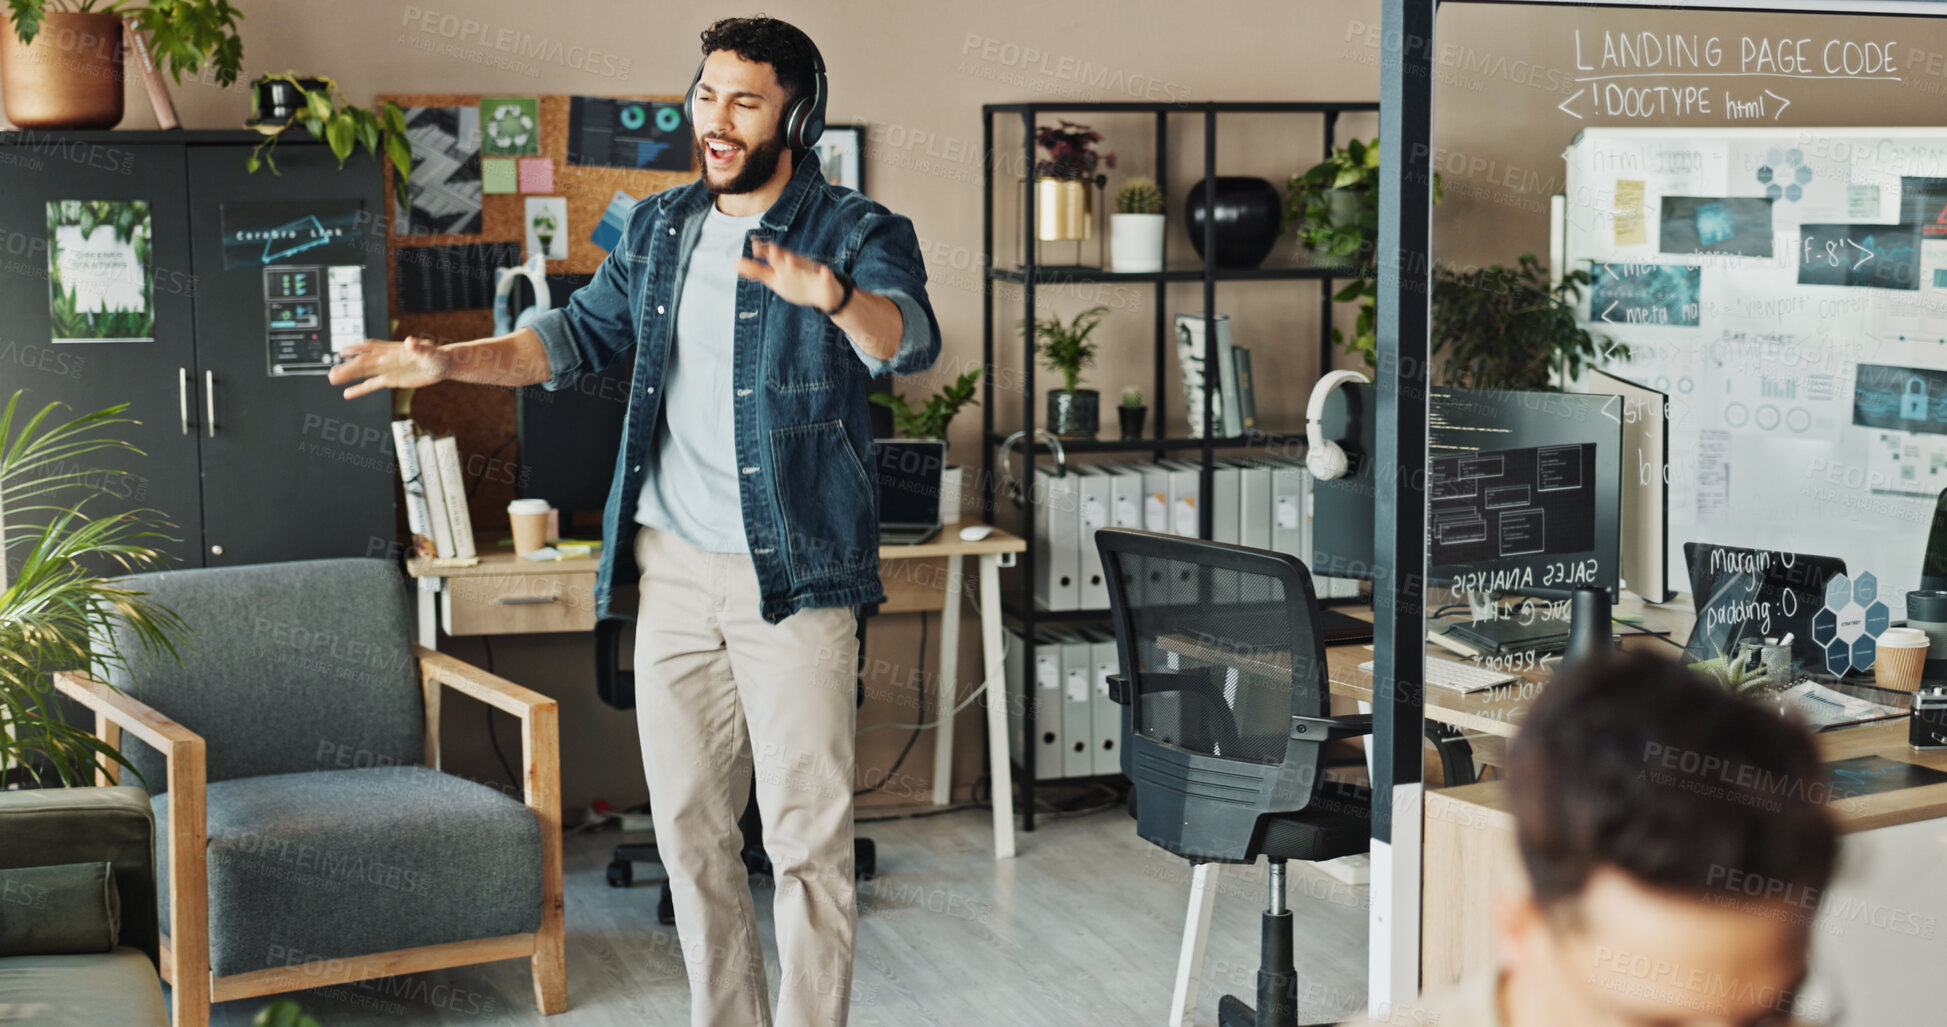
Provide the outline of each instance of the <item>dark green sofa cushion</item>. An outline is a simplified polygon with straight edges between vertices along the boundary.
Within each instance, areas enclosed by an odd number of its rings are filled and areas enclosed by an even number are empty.
[[[0,869],[0,958],[13,956],[106,953],[115,949],[120,928],[119,898],[110,864],[104,861],[47,866]]]

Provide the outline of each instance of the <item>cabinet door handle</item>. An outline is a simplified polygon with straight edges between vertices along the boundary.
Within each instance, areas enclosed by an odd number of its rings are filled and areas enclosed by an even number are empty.
[[[496,602],[505,605],[534,604],[552,603],[558,601],[558,596],[548,595],[550,596],[523,596],[501,597],[497,598]]]
[[[206,370],[205,375],[204,387],[206,403],[206,424],[208,437],[213,438],[216,432],[216,403],[213,370]]]
[[[186,368],[179,367],[179,416],[182,435],[186,436],[190,434],[190,401],[188,393],[188,373]]]

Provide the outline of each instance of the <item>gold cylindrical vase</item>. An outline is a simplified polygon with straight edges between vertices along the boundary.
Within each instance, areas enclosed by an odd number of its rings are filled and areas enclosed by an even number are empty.
[[[1042,241],[1069,241],[1086,239],[1092,236],[1093,208],[1093,182],[1042,177],[1036,180],[1036,204],[1037,238]]]

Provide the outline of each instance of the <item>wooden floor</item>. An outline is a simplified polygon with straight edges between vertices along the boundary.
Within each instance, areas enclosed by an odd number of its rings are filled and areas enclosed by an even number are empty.
[[[1136,838],[1133,821],[1119,810],[1042,822],[1021,837],[1019,858],[998,864],[992,857],[989,813],[973,810],[860,826],[877,844],[880,875],[861,884],[859,932],[851,1020],[855,1027],[1164,1025],[1189,884],[1188,865]],[[565,851],[569,1011],[548,1019],[536,1015],[525,959],[379,980],[291,994],[325,1027],[371,1024],[547,1024],[551,1027],[688,1025],[687,987],[674,928],[655,923],[660,868],[640,865],[633,889],[610,889],[603,876],[610,848],[622,835],[604,832],[570,837]],[[1343,885],[1306,864],[1291,864],[1289,900],[1295,914],[1302,1023],[1327,1022],[1363,1009],[1366,971],[1367,887]],[[1266,873],[1262,862],[1253,868],[1225,867],[1197,1010],[1198,1024],[1214,1024],[1216,1003],[1224,992],[1253,996]],[[774,998],[778,984],[766,879],[753,879]],[[212,1020],[219,1027],[245,1027],[267,998],[219,1005]]]

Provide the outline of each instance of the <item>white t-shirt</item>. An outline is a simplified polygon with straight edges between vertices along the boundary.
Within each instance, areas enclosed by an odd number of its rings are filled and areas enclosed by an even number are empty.
[[[671,531],[706,552],[747,553],[749,549],[741,508],[734,431],[734,361],[735,299],[739,280],[735,268],[748,232],[757,227],[762,214],[733,218],[712,205],[690,255],[677,301],[676,331],[667,362],[661,407],[650,446],[650,462],[635,510],[637,523]]]

